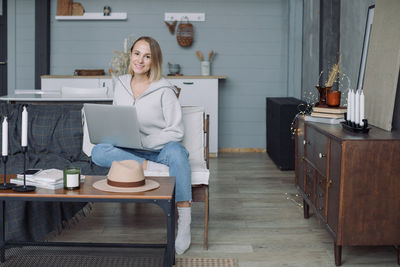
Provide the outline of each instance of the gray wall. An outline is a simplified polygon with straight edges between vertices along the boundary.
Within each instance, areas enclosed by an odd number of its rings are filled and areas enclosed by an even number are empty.
[[[311,0],[307,1],[303,1],[303,38],[302,61],[302,98],[309,103],[315,103],[318,99],[318,90],[314,87],[318,84],[319,74],[319,6],[319,0]]]
[[[158,40],[163,50],[164,58],[164,73],[167,74],[167,62],[180,63],[184,74],[200,74],[200,64],[194,52],[200,49],[205,55],[212,49],[217,53],[212,64],[212,75],[227,75],[227,80],[220,83],[219,104],[219,147],[246,147],[265,148],[265,97],[300,96],[300,71],[301,31],[301,0],[196,0],[186,1],[182,0],[168,1],[157,0],[141,1],[118,0],[101,2],[85,0],[79,1],[87,12],[102,12],[103,5],[110,5],[113,12],[128,12],[128,21],[55,21],[57,0],[51,0],[51,74],[70,75],[78,68],[101,68],[108,69],[114,50],[122,50],[123,39],[131,35],[138,37],[142,35],[152,36]],[[16,52],[15,50],[16,66],[14,73],[11,69],[9,90],[20,89],[32,89],[34,82],[33,72],[34,42],[34,5],[32,0],[16,0],[15,11]],[[205,12],[206,22],[193,22],[195,30],[195,41],[191,48],[181,48],[163,23],[164,12]],[[295,59],[288,57],[289,48]],[[289,14],[296,16],[289,20]],[[290,89],[287,83],[290,78]],[[288,63],[291,67],[288,71]]]
[[[371,5],[375,4],[375,0],[353,0],[351,1],[341,1],[341,27],[340,52],[342,56],[342,71],[349,77],[350,85],[346,78],[340,85],[340,89],[346,96],[348,91],[349,87],[353,89],[357,87],[363,44],[368,8]],[[342,100],[347,103],[345,96]]]
[[[17,0],[13,1],[8,1],[8,8],[7,6],[8,18],[7,24],[8,30],[8,92],[12,91],[15,89],[33,89],[34,83],[35,50],[34,52],[35,42],[35,34],[34,30],[35,16],[35,1],[27,0]]]

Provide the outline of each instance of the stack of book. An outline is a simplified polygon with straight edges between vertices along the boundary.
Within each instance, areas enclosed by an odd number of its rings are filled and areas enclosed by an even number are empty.
[[[305,121],[309,121],[332,124],[338,124],[342,121],[344,121],[344,113],[346,113],[347,109],[346,107],[321,107],[315,106],[317,107],[313,107],[313,109],[310,115],[306,116]]]
[[[40,188],[50,189],[54,190],[56,189],[63,188],[64,184],[63,179],[63,171],[58,169],[46,169],[38,172],[32,175],[26,175],[25,180],[26,178],[26,185],[31,185]],[[24,174],[17,174],[17,178],[11,179],[10,182],[19,185],[24,185]],[[83,182],[85,177],[81,174],[81,182]]]

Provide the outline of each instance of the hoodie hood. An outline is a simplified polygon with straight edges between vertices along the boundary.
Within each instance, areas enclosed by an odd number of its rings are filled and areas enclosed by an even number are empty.
[[[178,92],[175,86],[173,85],[164,78],[163,77],[159,80],[151,83],[149,87],[138,99],[143,97],[154,92],[163,88],[168,88],[172,90],[176,95]],[[133,96],[132,92],[130,89],[130,83],[132,78],[132,74],[127,74],[118,77],[122,85],[127,91],[129,94]]]

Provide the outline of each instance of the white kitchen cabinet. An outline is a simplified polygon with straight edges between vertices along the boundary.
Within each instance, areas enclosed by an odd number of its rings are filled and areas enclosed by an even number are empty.
[[[200,106],[204,107],[206,114],[210,114],[210,153],[216,155],[218,152],[218,92],[219,80],[226,79],[226,76],[166,76],[165,78],[172,84],[182,89],[181,90],[179,100],[182,106]],[[44,75],[41,80],[43,91],[48,91],[61,90],[62,87],[66,86],[70,87],[91,88],[104,87],[112,88],[112,81],[111,76],[66,76]]]
[[[166,79],[181,89],[179,100],[182,106],[201,106],[205,108],[205,113],[210,115],[210,152],[217,155],[218,151],[218,79],[170,79]]]

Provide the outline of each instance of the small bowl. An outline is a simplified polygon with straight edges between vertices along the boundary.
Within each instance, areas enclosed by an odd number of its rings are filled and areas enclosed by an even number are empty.
[[[178,64],[169,64],[169,70],[170,74],[179,74],[180,70],[180,65]]]

